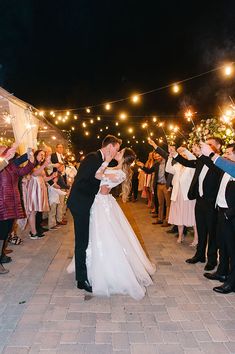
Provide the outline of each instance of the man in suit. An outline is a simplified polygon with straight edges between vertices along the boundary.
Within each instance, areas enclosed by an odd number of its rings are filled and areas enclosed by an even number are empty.
[[[51,156],[51,161],[54,165],[56,163],[60,163],[64,164],[65,163],[64,154],[63,156],[64,152],[64,148],[63,144],[57,144],[56,147],[56,152],[52,153]]]
[[[218,209],[218,234],[220,254],[220,263],[215,273],[205,273],[204,276],[209,279],[218,280],[225,284],[213,288],[214,291],[219,293],[226,294],[235,291],[235,236],[234,238],[235,230],[235,179],[225,172],[221,181],[216,202]],[[235,165],[235,143],[227,146],[224,156],[230,160]],[[205,156],[210,156],[211,160],[215,159],[215,154],[211,148],[202,143],[202,151]],[[223,163],[222,158],[221,161]]]
[[[77,174],[75,178],[67,204],[74,218],[75,240],[75,270],[78,289],[84,289],[89,292],[92,292],[92,288],[87,278],[86,257],[86,250],[88,246],[89,236],[89,227],[90,209],[93,203],[96,194],[99,192],[100,181],[94,177],[96,172],[101,166],[104,171],[108,164],[115,156],[119,150],[122,141],[114,136],[108,134],[103,140],[101,149],[96,152],[92,152],[87,155],[81,163]]]
[[[215,208],[215,203],[220,183],[222,172],[216,167],[208,169],[208,157],[202,155],[199,146],[194,146],[194,152],[198,156],[197,160],[188,160],[177,154],[172,151],[173,156],[176,161],[187,167],[195,168],[195,171],[193,179],[189,189],[188,196],[189,199],[196,199],[195,211],[195,215],[198,234],[198,243],[196,252],[194,256],[186,260],[187,263],[194,264],[200,262],[204,263],[205,261],[206,247],[207,249],[207,263],[204,268],[207,272],[213,270],[217,264],[217,250],[216,233],[217,211]],[[222,144],[221,139],[212,137],[214,138],[207,139],[207,144],[211,146],[216,152],[220,152]]]
[[[167,178],[168,174],[165,171],[165,160],[155,149],[154,153],[154,159],[155,161],[152,167],[148,168],[144,166],[143,162],[137,162],[137,163],[145,173],[150,174],[154,173],[153,187],[155,204],[156,211],[157,213],[157,208],[156,199],[158,202],[158,220],[153,224],[160,224],[164,227],[169,226],[168,221],[169,212],[170,204],[170,194],[168,190],[167,183]],[[164,204],[166,204],[166,218],[164,222]]]

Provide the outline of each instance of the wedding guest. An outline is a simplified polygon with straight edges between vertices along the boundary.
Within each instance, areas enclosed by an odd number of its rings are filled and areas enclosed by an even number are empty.
[[[145,167],[143,163],[141,162],[136,163],[141,167],[146,174],[153,174],[154,172],[153,179],[153,189],[156,196],[157,193],[158,207],[158,220],[153,224],[160,224],[164,227],[169,226],[168,219],[169,215],[170,203],[170,194],[168,190],[167,183],[167,175],[168,175],[165,170],[165,159],[161,157],[158,153],[154,152],[155,161],[152,167],[150,168]],[[166,216],[164,221],[164,214],[165,204],[166,206]]]
[[[56,172],[47,178],[46,174],[45,169],[50,162],[50,156],[45,161],[45,152],[42,150],[38,150],[34,153],[35,161],[35,168],[34,168],[29,181],[27,191],[27,209],[29,213],[29,219],[28,217],[30,228],[30,239],[38,239],[44,236],[44,233],[37,232],[36,225],[36,212],[49,212],[48,194],[46,182],[54,178],[57,174]]]
[[[147,205],[150,209],[151,208],[152,202],[152,198],[153,190],[152,192],[153,184],[153,172],[151,172],[147,173],[146,171],[150,170],[152,167],[154,163],[153,155],[151,151],[148,156],[148,159],[145,164],[143,169],[145,173],[144,186],[144,191],[146,195],[147,199]]]
[[[60,144],[60,143],[56,145],[56,152],[51,154],[51,161],[53,164],[56,163],[60,163],[64,164],[65,160],[64,153],[64,148],[63,144]]]
[[[180,243],[184,240],[184,226],[193,226],[194,230],[194,239],[191,245],[196,246],[198,242],[198,238],[195,217],[195,200],[189,200],[187,196],[188,192],[195,170],[191,168],[186,167],[178,163],[172,164],[174,158],[169,157],[167,161],[166,168],[166,172],[173,174],[173,178],[172,183],[173,187],[171,195],[171,200],[169,216],[169,223],[178,226],[178,237],[177,242]],[[185,148],[182,147],[177,149],[177,152],[182,156],[187,159],[196,160],[195,156]]]
[[[234,236],[235,232],[235,180],[226,171],[223,175],[220,185],[216,201],[218,209],[218,220],[217,233],[219,245],[219,264],[215,273],[204,273],[205,277],[212,280],[217,280],[225,284],[213,288],[214,291],[219,293],[226,294],[235,291],[235,240]],[[225,154],[226,158],[228,157],[235,166],[235,144],[232,144],[227,147]],[[202,142],[201,146],[203,154],[210,157],[213,161],[215,154],[211,148]],[[223,165],[223,160],[221,160]]]
[[[219,187],[221,176],[221,171],[216,167],[209,169],[205,162],[209,159],[202,155],[201,152],[200,146],[194,144],[193,151],[197,156],[199,156],[197,160],[187,160],[172,150],[174,159],[186,167],[195,168],[195,171],[192,182],[189,189],[188,197],[191,201],[196,198],[195,213],[196,222],[198,234],[198,243],[196,252],[194,256],[186,260],[187,263],[194,264],[200,262],[204,263],[206,259],[205,257],[207,249],[207,263],[204,269],[210,271],[216,267],[217,263],[217,249],[216,234],[217,212],[215,208],[215,203]],[[214,137],[207,140],[207,144],[211,146],[215,151],[220,152],[222,144],[221,139]]]
[[[60,203],[60,197],[61,195],[64,196],[66,195],[66,192],[62,191],[59,185],[58,184],[58,176],[52,179],[53,184],[51,185],[49,185],[48,190],[49,200],[50,210],[48,214],[48,229],[50,230],[54,230],[58,228],[57,223],[56,217],[56,213],[58,206]]]
[[[133,198],[132,201],[135,202],[137,201],[138,195],[139,176],[139,168],[135,160],[134,164],[131,165],[132,173],[132,182],[131,187],[130,198],[134,197]]]
[[[19,177],[27,174],[33,169],[34,165],[34,157],[31,157],[26,166],[22,167],[16,166],[13,161],[10,160],[7,166],[0,173],[0,233],[0,274],[4,274],[8,272],[1,263],[7,263],[11,261],[11,258],[3,254],[2,252],[4,244],[4,241],[6,241],[11,230],[15,219],[20,219],[25,217],[24,211],[21,202],[20,194],[18,184]]]

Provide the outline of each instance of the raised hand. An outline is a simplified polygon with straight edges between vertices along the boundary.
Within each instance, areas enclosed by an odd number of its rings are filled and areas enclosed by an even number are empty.
[[[144,165],[145,164],[139,161],[136,161],[136,163],[139,167],[143,167]]]
[[[52,156],[48,155],[45,160],[44,165],[48,166],[51,162],[51,157]]]
[[[178,153],[181,154],[186,151],[186,148],[182,146],[180,146],[177,150]]]
[[[148,138],[148,142],[155,150],[157,148],[157,144],[150,138]]]
[[[12,147],[9,149],[7,151],[4,157],[6,160],[9,160],[13,158],[16,152],[16,147],[12,146],[14,147]]]
[[[207,144],[203,142],[200,142],[201,153],[206,156],[208,156],[213,152],[214,152],[212,148]]]
[[[175,146],[168,145],[168,150],[170,157],[174,157],[175,154],[176,156],[176,151]]]

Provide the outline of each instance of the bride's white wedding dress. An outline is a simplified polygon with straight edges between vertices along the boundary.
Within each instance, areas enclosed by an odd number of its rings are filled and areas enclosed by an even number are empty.
[[[87,256],[86,260],[88,279],[92,286],[93,295],[108,296],[112,294],[122,294],[129,295],[138,301],[145,296],[146,287],[152,284],[152,280],[150,275],[154,273],[156,269],[154,265],[150,262],[140,244],[131,226],[114,197],[110,194],[105,195],[98,193],[91,208],[90,215],[89,244],[86,252]],[[126,177],[125,173],[119,169],[108,168],[105,172],[106,177],[109,174],[116,175],[115,182],[110,181],[108,178],[99,185],[107,185],[112,188],[123,182]],[[70,273],[75,270],[74,258],[66,270]]]

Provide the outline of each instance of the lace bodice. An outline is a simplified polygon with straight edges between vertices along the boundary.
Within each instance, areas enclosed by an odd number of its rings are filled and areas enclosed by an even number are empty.
[[[113,188],[120,184],[125,180],[126,176],[126,175],[121,169],[107,168],[105,171],[105,178],[102,179],[100,185],[100,186],[105,185],[109,187],[109,188]],[[109,179],[108,174],[109,176],[109,174],[113,176],[113,175],[117,175],[115,177],[115,181]]]

